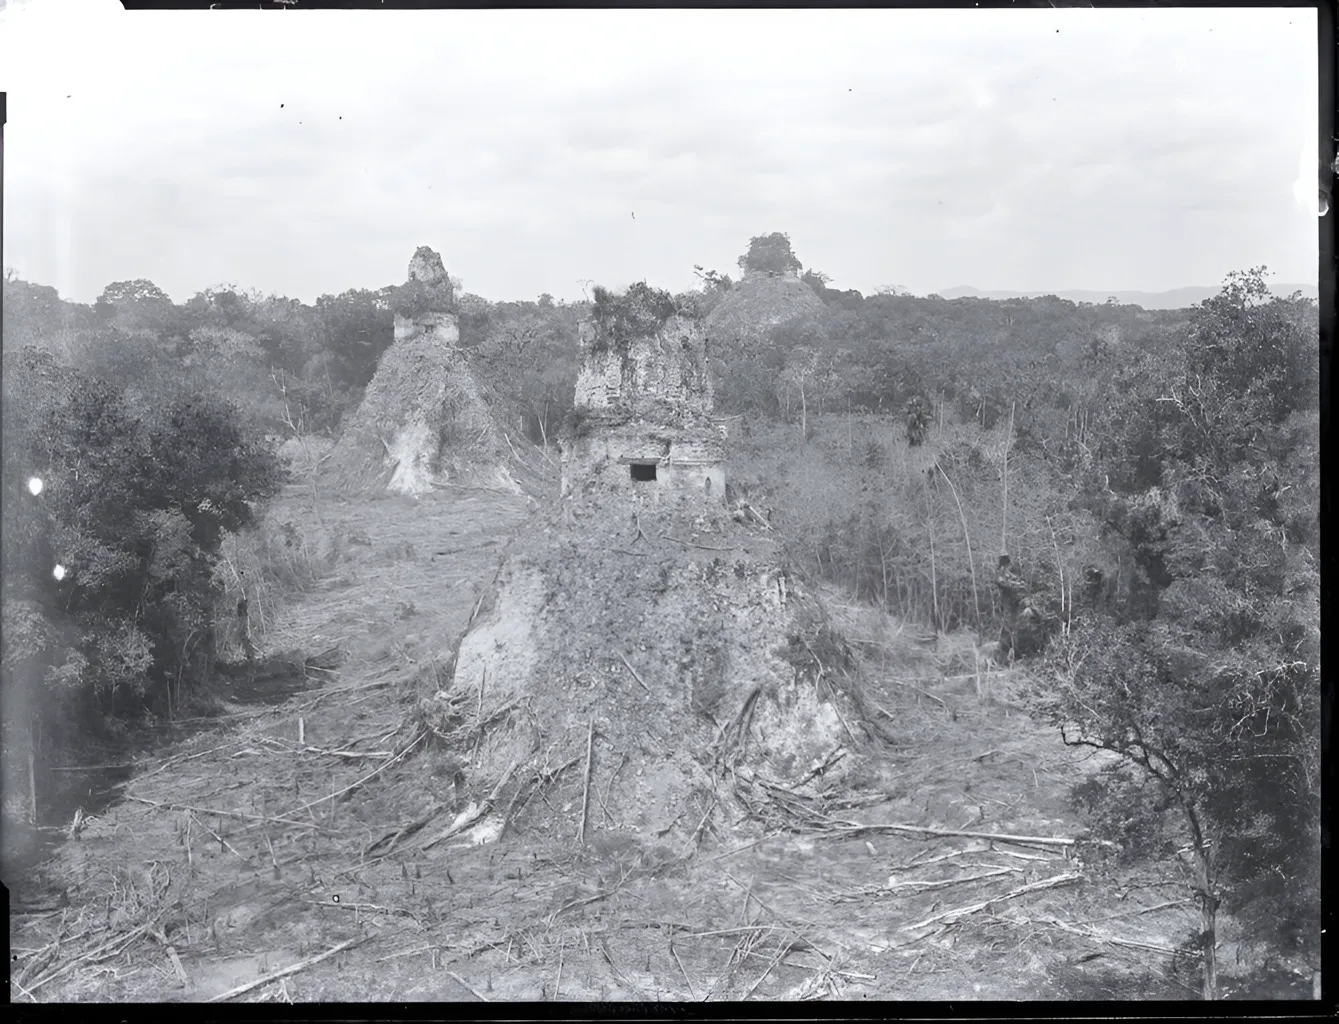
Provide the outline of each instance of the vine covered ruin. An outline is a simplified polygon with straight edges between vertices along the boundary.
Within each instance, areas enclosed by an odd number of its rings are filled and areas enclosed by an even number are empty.
[[[428,247],[419,247],[410,261],[406,283],[395,297],[394,342],[383,354],[363,400],[331,454],[331,471],[342,489],[353,491],[379,490],[418,496],[442,484],[461,484],[519,491],[512,471],[514,454],[496,415],[497,399],[476,373],[461,343],[455,290],[439,255]]]
[[[557,509],[515,539],[456,649],[445,684],[420,702],[421,718],[440,743],[473,750],[472,772],[480,798],[454,827],[482,839],[514,825],[539,788],[559,787],[558,812],[532,816],[522,827],[570,837],[596,827],[680,844],[699,841],[723,808],[733,808],[729,821],[766,816],[774,785],[800,791],[841,776],[855,764],[869,731],[849,651],[815,598],[795,576],[765,523],[734,516],[724,502],[724,439],[712,422],[707,343],[699,323],[655,306],[656,294],[642,287],[618,298],[604,294],[596,316],[583,330],[577,420],[564,447],[564,495]],[[589,815],[588,794],[595,784],[601,793],[601,822]]]
[[[699,324],[663,307],[657,316],[655,292],[639,284],[617,299],[599,291],[594,317],[581,328],[581,364],[575,390],[573,435],[563,446],[563,494],[622,496],[658,503],[665,501],[713,506],[725,503],[724,440],[712,417],[713,397],[705,337]]]

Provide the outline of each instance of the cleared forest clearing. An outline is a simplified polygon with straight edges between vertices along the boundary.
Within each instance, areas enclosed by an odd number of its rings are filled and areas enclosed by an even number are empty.
[[[1089,878],[1066,793],[1087,765],[1008,702],[1011,674],[966,672],[952,637],[925,649],[887,620],[871,644],[873,701],[897,736],[862,775],[814,800],[775,786],[754,819],[706,830],[688,851],[598,830],[603,795],[620,769],[619,758],[578,751],[567,789],[536,797],[579,794],[593,828],[539,843],[520,830],[469,846],[423,828],[445,811],[465,817],[481,798],[462,783],[471,751],[438,749],[408,727],[416,697],[431,691],[511,537],[536,523],[524,497],[446,488],[424,497],[339,501],[295,485],[270,510],[266,523],[316,551],[321,568],[302,597],[267,606],[262,648],[289,659],[269,673],[292,694],[277,704],[262,703],[265,671],[238,685],[216,724],[138,767],[121,801],[96,818],[78,821],[44,873],[68,893],[68,907],[11,921],[13,998],[23,1001],[603,1000],[1193,998],[1195,993],[1164,976],[1190,917],[1177,901],[1155,892],[1126,892]],[[847,610],[861,629],[868,636],[869,611]],[[550,804],[555,818],[574,808]]]

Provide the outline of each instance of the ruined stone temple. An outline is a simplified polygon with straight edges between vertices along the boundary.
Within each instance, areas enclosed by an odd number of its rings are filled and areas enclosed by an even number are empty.
[[[624,833],[679,853],[701,841],[705,828],[733,830],[744,820],[766,821],[773,782],[796,792],[839,778],[856,764],[870,731],[848,649],[802,581],[792,572],[765,522],[738,522],[723,502],[725,441],[713,422],[706,339],[699,323],[676,316],[666,294],[635,286],[622,298],[598,297],[594,316],[582,331],[576,417],[564,444],[563,496],[556,509],[540,512],[512,541],[446,667],[425,679],[418,714],[442,748],[469,751],[469,800],[454,828],[464,842],[479,842],[513,827],[567,841],[596,832]],[[590,807],[590,791],[599,793],[599,812]]]
[[[362,402],[332,452],[330,471],[346,490],[380,489],[416,496],[442,484],[462,484],[518,491],[511,469],[512,451],[495,413],[496,399],[479,378],[460,344],[456,296],[441,257],[429,247],[418,247],[409,264],[406,284],[397,297],[393,343],[383,354]]]
[[[724,437],[713,417],[713,398],[705,338],[699,324],[672,316],[657,329],[633,338],[614,336],[613,329],[590,321],[581,328],[581,358],[574,399],[576,430],[563,446],[563,493],[639,496],[651,501],[720,506],[725,501]]]

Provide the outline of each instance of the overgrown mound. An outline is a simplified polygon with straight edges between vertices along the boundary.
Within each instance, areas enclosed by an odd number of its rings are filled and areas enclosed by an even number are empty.
[[[661,514],[654,524],[632,506],[615,517],[608,504],[575,502],[517,541],[477,609],[438,688],[419,701],[419,719],[437,745],[461,753],[475,802],[443,832],[473,843],[494,838],[506,827],[561,840],[602,832],[647,836],[686,852],[710,829],[721,833],[750,820],[773,821],[787,798],[815,794],[841,780],[857,761],[872,729],[861,700],[854,660],[815,597],[787,570],[770,536],[734,521],[724,511],[695,517]]]
[[[809,286],[792,274],[748,271],[715,308],[706,320],[706,328],[717,351],[726,353],[761,342],[772,328],[802,314],[823,310],[825,304]]]
[[[361,405],[332,452],[327,472],[338,489],[355,493],[381,489],[418,495],[439,484],[462,484],[520,491],[512,470],[523,471],[519,458],[493,413],[499,401],[477,375],[461,348],[455,291],[439,254],[421,245],[409,262],[406,284],[397,289],[392,301],[395,309],[395,341],[382,356]]]
[[[362,492],[383,489],[410,494],[424,493],[436,484],[451,483],[518,490],[512,471],[513,457],[506,437],[492,412],[497,400],[475,374],[465,354],[455,346],[455,318],[431,314],[412,321],[397,321],[397,340],[385,353],[360,405],[331,454],[329,472],[332,482],[343,491]]]

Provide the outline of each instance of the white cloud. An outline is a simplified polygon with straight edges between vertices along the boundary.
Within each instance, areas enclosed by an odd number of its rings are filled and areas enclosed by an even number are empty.
[[[1299,177],[1291,155],[1315,129],[1314,13],[1299,10],[743,11],[122,12],[112,0],[41,0],[0,11],[0,87],[9,89],[6,258],[23,274],[87,301],[111,280],[148,275],[179,299],[218,279],[301,296],[398,281],[415,246],[433,244],[476,291],[494,298],[581,294],[575,281],[649,278],[672,287],[690,286],[693,262],[729,270],[753,233],[788,230],[800,258],[831,273],[839,285],[869,289],[893,279],[922,292],[964,282],[999,288],[1165,288],[1216,281],[1228,270],[1265,261],[1286,278],[1314,274],[1314,167]]]

